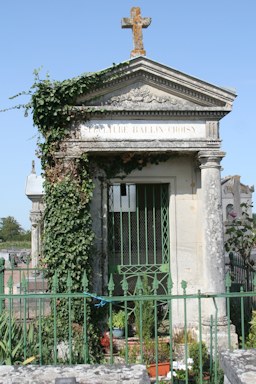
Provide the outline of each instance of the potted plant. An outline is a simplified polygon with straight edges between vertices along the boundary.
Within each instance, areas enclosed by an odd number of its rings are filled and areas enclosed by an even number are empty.
[[[119,338],[123,337],[124,333],[125,321],[125,312],[122,310],[117,311],[119,312],[114,312],[113,315],[112,319],[113,337],[118,338]]]
[[[180,370],[173,371],[174,381],[173,379],[173,384],[185,384],[186,382],[186,370],[184,369],[178,369]],[[188,371],[188,383],[196,383],[196,380],[193,374],[189,369]]]
[[[149,340],[145,340],[143,348],[143,355],[145,362],[147,366],[147,370],[150,376],[152,377],[156,377],[156,372],[158,368],[158,375],[161,376],[166,376],[167,374],[170,370],[170,348],[169,344],[160,342],[158,344],[158,349],[157,353],[158,359],[158,364],[156,364],[156,360],[155,339],[151,339]]]
[[[100,339],[100,345],[102,346],[105,353],[109,353],[110,351],[110,340],[109,336],[105,331],[103,335]]]

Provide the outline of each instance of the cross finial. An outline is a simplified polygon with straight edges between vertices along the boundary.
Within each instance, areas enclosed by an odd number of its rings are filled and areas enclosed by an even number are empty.
[[[123,18],[122,21],[122,28],[132,28],[133,32],[133,38],[134,48],[131,52],[131,57],[135,57],[141,55],[146,55],[146,51],[144,49],[143,43],[142,28],[146,28],[150,25],[151,21],[151,18],[147,17],[142,18],[141,16],[141,12],[140,7],[132,7],[131,10],[131,17],[129,18]]]

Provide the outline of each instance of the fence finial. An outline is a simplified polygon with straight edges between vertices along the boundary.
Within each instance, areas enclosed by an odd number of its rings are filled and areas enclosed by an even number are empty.
[[[187,287],[187,282],[184,280],[182,280],[181,285],[182,289],[185,291]]]
[[[127,294],[128,288],[128,283],[126,277],[126,275],[124,275],[122,282],[122,288],[125,295]]]
[[[138,276],[136,284],[136,291],[137,289],[140,295],[141,295],[143,291],[143,285],[142,280],[140,276]]]
[[[111,274],[109,279],[108,288],[108,289],[111,296],[114,290],[115,284],[114,285],[113,275]]]

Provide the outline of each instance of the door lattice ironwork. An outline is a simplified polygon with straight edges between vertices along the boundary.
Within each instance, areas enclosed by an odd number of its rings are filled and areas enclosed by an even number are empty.
[[[123,274],[131,282],[136,280],[136,276],[146,274],[152,280],[156,274],[161,286],[165,287],[167,273],[170,271],[169,230],[169,199],[168,184],[114,184],[109,186],[109,213],[108,217],[109,263],[109,272],[113,274],[116,283],[121,282]]]

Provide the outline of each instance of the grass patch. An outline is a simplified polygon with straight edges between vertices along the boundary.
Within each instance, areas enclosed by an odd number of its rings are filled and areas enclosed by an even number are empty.
[[[31,247],[31,242],[29,241],[8,241],[6,242],[0,242],[0,250],[5,249],[9,249],[7,250],[14,249],[30,249]]]

